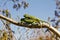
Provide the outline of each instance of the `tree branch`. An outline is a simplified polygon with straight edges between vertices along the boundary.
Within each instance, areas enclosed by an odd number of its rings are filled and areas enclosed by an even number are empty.
[[[8,18],[0,14],[0,18],[5,20],[9,22],[18,26],[20,26],[30,28],[41,28],[41,25],[40,24],[36,25],[31,25],[19,22],[12,20],[14,19]],[[59,38],[60,36],[60,32],[50,25],[46,23],[43,23],[42,26],[42,28],[47,28],[57,35]]]

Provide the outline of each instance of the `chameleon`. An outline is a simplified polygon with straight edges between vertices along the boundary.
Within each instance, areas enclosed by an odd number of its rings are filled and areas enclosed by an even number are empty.
[[[34,16],[28,14],[24,14],[24,18],[21,19],[21,22],[25,22],[29,24],[40,23],[40,22],[43,23],[44,23],[44,22],[49,24],[49,23],[38,18],[37,18]]]
[[[38,24],[38,27],[40,24],[42,29],[42,24],[40,23],[46,23],[50,25],[50,23],[40,19],[35,17],[35,16],[30,15],[28,14],[24,14],[24,18],[21,18],[21,22],[23,23],[24,22],[30,24],[35,24],[33,25]],[[42,31],[44,32],[43,29]]]
[[[39,19],[34,16],[28,14],[24,14],[24,17],[29,19],[33,19],[37,21],[40,21],[40,19]]]
[[[21,21],[21,22],[25,22],[29,24],[35,23],[39,23],[35,20],[34,20],[26,18],[22,18]]]

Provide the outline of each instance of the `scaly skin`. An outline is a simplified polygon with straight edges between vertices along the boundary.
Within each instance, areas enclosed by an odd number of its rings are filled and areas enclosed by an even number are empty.
[[[40,21],[40,19],[39,19],[34,16],[28,14],[24,14],[24,17],[29,19],[33,19],[37,21]]]
[[[29,24],[41,23],[45,23],[43,22],[50,24],[48,22],[41,20],[40,19],[35,17],[28,14],[24,14],[25,19],[24,17],[23,19],[22,17],[21,22],[25,22]]]
[[[24,17],[30,19],[34,20],[38,22],[42,22],[43,24],[43,22],[48,23],[48,22],[41,20],[40,19],[35,17],[36,16],[32,16],[28,14],[24,14]]]
[[[35,22],[36,23],[38,23],[38,21],[31,19],[26,18],[22,18],[21,21],[22,22],[27,22],[25,23],[31,24]]]
[[[21,22],[25,22],[29,24],[37,24],[37,23],[41,25],[41,29],[42,27],[42,23],[46,23],[50,25],[49,23],[45,21],[35,17],[36,16],[32,16],[28,14],[24,14],[25,19],[24,17],[23,19],[22,17]],[[38,26],[39,26],[39,25],[38,24]],[[43,30],[42,29],[42,31],[43,31]]]

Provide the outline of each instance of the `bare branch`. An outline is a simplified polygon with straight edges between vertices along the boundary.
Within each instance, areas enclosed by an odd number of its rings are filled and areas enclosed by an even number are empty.
[[[8,18],[0,14],[0,18],[5,20],[15,25],[24,27],[31,28],[41,28],[41,27],[40,23],[39,25],[30,25],[23,23],[12,20],[14,19]],[[46,23],[43,23],[42,28],[47,28],[57,35],[59,38],[60,36],[60,32],[50,25]]]

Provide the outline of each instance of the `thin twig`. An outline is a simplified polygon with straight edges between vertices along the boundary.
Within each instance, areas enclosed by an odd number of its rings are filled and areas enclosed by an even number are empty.
[[[40,23],[39,25],[30,25],[23,23],[12,20],[14,19],[8,18],[0,14],[0,18],[5,20],[15,25],[24,27],[31,28],[41,28],[41,27]],[[47,28],[53,32],[54,33],[60,38],[60,32],[56,29],[50,25],[46,23],[43,23],[42,28]]]

